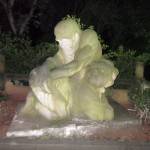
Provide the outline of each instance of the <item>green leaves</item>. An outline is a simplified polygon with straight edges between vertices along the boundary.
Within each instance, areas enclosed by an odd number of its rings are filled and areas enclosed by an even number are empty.
[[[4,101],[8,100],[9,96],[5,94],[4,95],[1,91],[0,93],[0,101]]]
[[[145,119],[149,118],[150,116],[150,89],[146,89],[142,90],[141,87],[142,86],[136,85],[135,87],[131,89],[129,93],[131,100],[131,101],[135,106],[136,110],[137,108],[139,112],[140,110],[140,114],[139,114],[141,118],[145,117]]]
[[[48,43],[44,42],[39,44],[35,47],[32,46],[32,44],[31,40],[27,37],[17,38],[13,38],[13,36],[9,33],[5,33],[0,30],[0,54],[1,52],[4,56],[6,61],[6,72],[15,73],[28,73],[34,68],[39,65],[41,65],[46,59],[47,58],[51,56],[55,56],[53,55],[56,54],[58,48],[57,44],[53,43]]]
[[[147,63],[150,61],[150,54],[148,53],[144,53],[140,55],[137,55],[136,51],[132,50],[125,50],[123,46],[119,46],[119,48],[115,51],[109,50],[107,54],[106,54],[103,56],[107,59],[112,59],[110,60],[114,61],[115,66],[119,69],[119,74],[118,78],[134,78],[135,67],[135,63],[138,61],[141,61]]]
[[[148,63],[150,60],[150,53],[144,53],[140,55],[139,54],[136,58],[136,62],[137,61]]]
[[[133,78],[133,76],[135,68],[135,51],[130,50],[126,51],[124,49],[121,45],[116,51],[111,51],[111,50],[106,54],[104,56],[105,58],[110,59],[113,61],[114,61],[114,63],[117,69],[118,68],[119,70],[119,74],[118,78]]]

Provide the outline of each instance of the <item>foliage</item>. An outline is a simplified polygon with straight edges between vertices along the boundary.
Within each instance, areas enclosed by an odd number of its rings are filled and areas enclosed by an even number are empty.
[[[8,100],[9,96],[6,94],[2,94],[4,93],[0,92],[0,101],[4,101]]]
[[[47,57],[52,57],[56,54],[58,49],[58,45],[54,43],[51,43],[43,42],[41,43],[35,47],[36,52],[34,57],[36,58],[33,60],[33,62],[37,67],[39,65],[46,60]]]
[[[88,25],[93,24],[94,27],[97,33],[100,34],[105,41],[112,49],[116,49],[121,43],[126,49],[135,49],[139,51],[149,52],[150,46],[150,21],[148,21],[150,17],[149,7],[150,1],[146,0],[144,2],[141,0],[134,1],[128,0],[124,1],[118,0],[104,1],[106,0],[79,0],[69,1],[63,0],[59,1],[49,0],[38,0],[36,4],[36,8],[31,18],[26,27],[28,27],[32,37],[32,41],[34,41],[37,45],[37,36],[39,41],[54,41],[53,35],[48,33],[53,33],[53,28],[56,24],[62,18],[67,14],[74,15],[78,16],[84,23]],[[12,11],[15,20],[14,23],[19,27],[21,19],[21,25],[25,19],[28,15],[33,5],[32,4],[33,0],[29,1],[25,0],[15,0],[14,6]],[[7,16],[6,18],[6,13],[2,5],[0,5],[0,13],[1,15],[0,20],[0,24],[5,30],[10,30],[10,26]],[[40,34],[40,37],[35,35]]]
[[[150,61],[150,53],[144,53],[140,55],[139,54],[136,58],[136,61],[140,61],[145,63],[149,63]]]
[[[139,114],[140,112],[139,116],[140,114],[140,118],[145,118],[146,120],[149,116],[150,119],[150,89],[143,89],[141,86],[141,84],[139,80],[136,85],[136,87],[135,85],[132,89],[131,88],[129,93],[131,100],[131,101],[135,106],[136,112],[137,110]]]
[[[47,58],[54,55],[57,51],[57,45],[52,43],[41,43],[35,47],[32,46],[31,40],[27,37],[17,38],[13,38],[12,34],[8,33],[4,33],[0,28],[0,53],[4,55],[6,62],[6,72],[15,73],[28,73],[35,67],[41,64]]]
[[[110,50],[106,55],[105,53],[104,57],[113,61],[114,61],[115,66],[119,69],[119,73],[118,78],[133,78],[135,67],[135,51],[131,50],[125,51],[125,49],[121,46],[116,50],[118,51],[112,51]]]
[[[132,78],[130,79],[134,78],[135,66],[136,62],[138,61],[142,61],[146,63],[149,63],[150,61],[150,53],[144,53],[140,55],[137,54],[136,51],[132,50],[125,50],[123,46],[119,46],[119,48],[115,51],[109,50],[107,54],[104,54],[104,57],[113,61],[114,61],[115,66],[119,69],[119,74],[118,78]]]

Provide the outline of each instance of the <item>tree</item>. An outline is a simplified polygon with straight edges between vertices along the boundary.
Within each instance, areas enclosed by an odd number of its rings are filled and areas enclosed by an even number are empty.
[[[117,49],[119,45],[123,45],[126,49],[132,49],[136,50],[140,52],[147,51],[148,53],[150,46],[150,22],[148,21],[150,17],[150,8],[149,10],[150,1],[148,0],[128,0],[124,1],[120,0],[89,0],[85,3],[84,8],[81,12],[80,16],[79,16],[84,23],[94,25],[95,29],[101,36],[104,40],[110,47],[112,49]]]
[[[14,37],[20,37],[24,32],[26,27],[29,22],[29,21],[33,15],[34,11],[36,7],[36,4],[38,0],[33,0],[32,3],[32,5],[30,5],[30,10],[29,11],[27,15],[27,13],[23,13],[19,12],[14,11],[14,8],[15,6],[17,10],[17,4],[19,4],[14,2],[16,1],[14,0],[0,0],[0,2],[2,5],[8,18],[10,25],[14,35],[16,36]],[[29,7],[29,3],[32,1],[29,2],[28,1],[28,5]],[[17,0],[16,0],[17,3],[19,1]]]

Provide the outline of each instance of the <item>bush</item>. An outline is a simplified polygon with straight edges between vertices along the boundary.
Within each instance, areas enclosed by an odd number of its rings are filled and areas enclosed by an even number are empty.
[[[33,61],[33,65],[34,64],[37,66],[42,64],[46,59],[46,58],[51,57],[52,57],[57,53],[58,49],[58,45],[54,43],[49,43],[43,42],[41,43],[35,47],[36,54],[35,52],[34,56],[35,54],[34,58],[35,57]]]
[[[140,118],[150,119],[150,89],[143,89],[141,85],[140,81],[137,81],[137,83],[129,92],[129,93],[131,100],[132,103],[135,107],[136,112],[137,110],[139,117],[140,115]]]
[[[104,55],[104,57],[113,61],[115,65],[119,70],[119,73],[118,78],[127,79],[127,78],[130,79],[134,79],[135,77],[135,65],[137,61],[141,61],[145,63],[149,63],[150,61],[150,53],[144,53],[140,55],[137,54],[136,51],[132,50],[126,50],[122,47],[124,46],[120,46],[116,51],[109,50],[108,53]]]
[[[136,56],[136,61],[141,62],[143,62],[149,64],[150,62],[150,53],[143,53],[143,54]]]
[[[0,91],[0,102],[3,101],[5,101],[9,99],[9,95],[5,94]]]
[[[123,47],[121,46],[116,50],[118,51],[108,51],[108,53],[104,55],[104,57],[113,61],[116,68],[118,68],[119,72],[118,78],[125,78],[125,79],[129,78],[133,78],[134,74],[135,66],[135,54],[136,52],[132,50],[125,51]]]
[[[9,73],[28,73],[34,68],[37,66],[42,64],[44,60],[49,57],[54,55],[57,51],[58,47],[56,44],[52,43],[41,43],[35,47],[32,46],[31,40],[27,37],[23,37],[18,39],[13,37],[10,33],[4,33],[0,28],[0,53],[4,55],[6,62],[6,72]]]

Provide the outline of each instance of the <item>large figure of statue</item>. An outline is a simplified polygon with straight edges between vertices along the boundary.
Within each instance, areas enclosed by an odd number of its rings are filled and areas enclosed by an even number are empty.
[[[112,107],[109,104],[105,95],[105,89],[113,84],[113,82],[118,74],[118,70],[114,67],[113,63],[109,61],[102,58],[102,51],[101,46],[96,33],[94,30],[89,29],[82,31],[74,19],[69,18],[61,21],[55,26],[54,32],[59,45],[59,50],[57,54],[53,57],[48,58],[42,65],[36,68],[31,71],[30,76],[29,83],[32,90],[27,97],[25,106],[21,110],[21,115],[31,115],[33,116],[39,114],[49,120],[62,119],[66,118],[79,117],[84,117],[90,119],[99,121],[108,120],[112,120],[114,116],[114,112]]]

